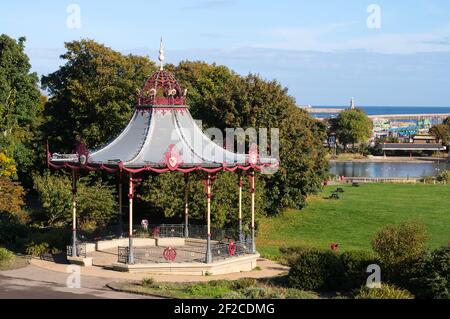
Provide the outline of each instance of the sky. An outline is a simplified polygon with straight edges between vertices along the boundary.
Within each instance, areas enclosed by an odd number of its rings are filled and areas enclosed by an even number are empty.
[[[15,38],[22,36],[27,37],[26,50],[34,70],[40,75],[51,73],[65,62],[58,57],[64,52],[64,42],[86,38],[93,39],[121,52],[146,55],[154,60],[158,58],[159,38],[164,37],[166,63],[177,63],[182,60],[197,60],[226,65],[240,74],[257,73],[267,80],[275,79],[288,89],[299,105],[344,106],[353,96],[359,106],[450,106],[450,1],[444,0],[266,0],[145,0],[112,1],[100,0],[60,0],[32,1],[17,0],[0,2],[0,32]]]

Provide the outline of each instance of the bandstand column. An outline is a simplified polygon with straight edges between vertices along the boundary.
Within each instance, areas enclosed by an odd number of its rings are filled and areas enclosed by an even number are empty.
[[[184,233],[184,237],[187,238],[189,237],[189,208],[188,204],[189,188],[189,176],[187,175],[185,175],[185,199],[184,197],[185,205],[185,222]]]
[[[208,177],[206,182],[207,202],[207,247],[205,261],[206,263],[210,263],[212,262],[211,241],[211,194],[212,196],[211,183],[212,183],[210,174],[208,174]]]
[[[238,206],[238,213],[239,233],[239,241],[242,242],[243,242],[244,237],[243,239],[242,219],[242,198],[243,180],[241,172],[239,175],[238,187],[239,187]]]
[[[122,180],[122,172],[120,172],[119,175],[118,180],[119,178],[118,191],[118,202],[119,208],[118,212],[119,216],[119,234],[120,238],[122,238],[123,230],[123,220],[122,201],[122,187],[123,189]]]
[[[133,199],[134,195],[133,182],[133,176],[131,172],[129,175],[129,195],[128,193],[129,201],[129,249],[128,260],[128,264],[134,264],[133,240]]]
[[[255,237],[255,173],[253,170],[250,174],[250,182],[251,202],[251,237],[252,235],[251,243],[251,247],[250,252],[253,254],[257,253],[256,252]]]
[[[72,257],[76,257],[78,256],[77,251],[77,218],[76,214],[77,204],[77,178],[78,178],[77,174],[75,170],[72,170],[72,216],[73,220],[72,229]]]

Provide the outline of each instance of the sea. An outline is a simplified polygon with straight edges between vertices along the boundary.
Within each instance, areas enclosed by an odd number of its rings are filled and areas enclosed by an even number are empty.
[[[369,115],[381,115],[404,114],[450,114],[450,107],[422,106],[360,106],[356,106],[362,109]],[[333,115],[336,116],[337,114],[314,113],[313,116],[320,118],[332,117]],[[324,108],[334,108],[341,109],[349,106],[314,106],[312,107],[317,109]]]

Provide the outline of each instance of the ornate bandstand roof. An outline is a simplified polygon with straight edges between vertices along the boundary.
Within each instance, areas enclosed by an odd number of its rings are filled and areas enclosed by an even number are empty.
[[[74,154],[48,154],[48,165],[56,169],[63,168],[93,170],[102,169],[109,172],[124,171],[135,173],[150,171],[161,173],[172,171],[189,172],[200,170],[212,173],[222,170],[234,171],[238,169],[244,170],[258,169],[279,164],[275,158],[259,158],[256,146],[251,146],[249,154],[239,154],[225,149],[208,138],[192,117],[186,104],[186,91],[181,88],[174,76],[163,68],[164,54],[161,46],[159,59],[161,63],[160,70],[154,73],[145,83],[142,89],[137,93],[137,103],[134,114],[126,127],[112,142],[97,150],[89,150],[82,144],[77,147]]]

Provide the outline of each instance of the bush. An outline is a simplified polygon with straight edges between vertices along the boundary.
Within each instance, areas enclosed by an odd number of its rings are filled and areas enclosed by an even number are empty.
[[[354,289],[360,287],[365,283],[368,275],[366,271],[369,265],[377,263],[376,259],[372,254],[365,251],[349,251],[341,254],[340,257],[343,267],[344,271],[343,275],[344,281],[342,289],[349,290]]]
[[[372,241],[372,247],[379,257],[382,267],[385,271],[389,279],[395,281],[401,273],[402,268],[405,265],[413,263],[422,257],[425,250],[426,242],[428,238],[425,225],[415,222],[410,221],[395,225],[389,225],[383,228],[377,233]]]
[[[418,298],[433,299],[450,299],[450,247],[443,247],[443,248],[435,250],[425,256],[420,264],[420,269],[415,273],[415,277],[411,281],[413,289],[412,290]]]
[[[344,269],[338,254],[331,251],[324,251],[311,249],[300,253],[296,261],[292,263],[288,276],[289,283],[294,288],[306,290],[338,290],[342,284]]]
[[[35,257],[39,257],[43,255],[44,254],[49,253],[51,250],[48,243],[41,243],[37,244],[33,242],[27,246],[26,251],[27,254]]]
[[[373,289],[366,287],[361,288],[356,294],[355,299],[414,299],[414,296],[408,291],[397,287],[393,285],[386,284],[382,284],[380,288],[373,288]]]
[[[40,230],[36,232],[31,233],[29,242],[36,244],[40,244],[43,243],[48,245],[50,251],[56,252],[59,251],[65,251],[67,246],[71,241],[72,234],[69,230],[63,229],[53,229],[46,231]]]
[[[1,248],[0,246],[0,263],[3,263],[8,262],[14,258],[14,254],[5,248]]]
[[[155,283],[154,279],[150,277],[151,278],[144,278],[142,281],[142,285],[146,287],[152,287],[156,284]]]
[[[252,278],[242,278],[232,282],[232,288],[236,290],[238,290],[253,287],[257,285],[257,283],[256,279]]]
[[[445,170],[445,171],[438,175],[440,176],[437,177],[438,181],[448,183],[450,183],[450,172],[449,170]]]
[[[310,249],[303,247],[280,247],[280,251],[282,255],[283,256],[279,259],[282,263],[287,265],[290,266],[294,265],[300,255],[304,253]]]

